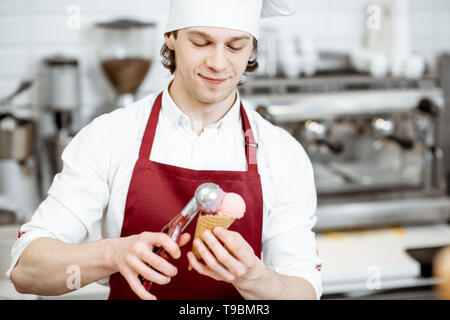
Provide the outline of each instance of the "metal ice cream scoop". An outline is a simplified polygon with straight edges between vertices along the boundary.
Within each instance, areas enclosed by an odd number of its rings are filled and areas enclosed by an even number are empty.
[[[193,198],[189,202],[181,212],[181,216],[187,217],[187,220],[181,231],[183,232],[186,227],[197,214],[200,210],[206,213],[214,213],[219,209],[223,199],[225,193],[217,184],[213,183],[203,183],[197,188]]]

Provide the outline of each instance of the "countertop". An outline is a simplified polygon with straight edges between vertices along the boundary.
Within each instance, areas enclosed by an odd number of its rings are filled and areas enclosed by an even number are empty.
[[[421,270],[420,263],[407,254],[406,249],[415,248],[423,248],[450,245],[450,226],[446,224],[436,224],[438,225],[387,228],[374,230],[323,233],[317,236],[318,253],[322,260],[322,271],[323,293],[330,294],[364,292],[369,293],[377,290],[412,287],[437,284],[437,279],[421,277]]]

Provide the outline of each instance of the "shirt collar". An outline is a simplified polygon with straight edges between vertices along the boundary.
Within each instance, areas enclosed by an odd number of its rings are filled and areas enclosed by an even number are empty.
[[[167,86],[163,92],[162,99],[162,103],[161,112],[164,117],[168,120],[172,128],[176,129],[180,127],[185,128],[191,128],[189,117],[184,113],[180,109],[173,100],[169,93]],[[240,96],[238,91],[236,90],[237,95],[236,100],[232,107],[228,111],[219,121],[210,125],[205,128],[222,129],[224,129],[234,125],[240,121]]]

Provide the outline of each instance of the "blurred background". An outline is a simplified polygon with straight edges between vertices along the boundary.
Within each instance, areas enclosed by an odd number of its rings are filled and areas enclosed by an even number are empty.
[[[377,1],[355,0],[297,0],[297,14],[286,18],[275,18],[262,21],[262,35],[258,45],[259,70],[245,77],[245,83],[239,89],[243,98],[269,121],[284,128],[301,142],[313,162],[318,196],[318,222],[315,228],[322,265],[323,299],[448,299],[449,255],[444,249],[450,244],[450,201],[448,188],[450,165],[450,0],[413,0]],[[9,265],[9,254],[20,224],[29,219],[37,205],[43,200],[55,174],[61,170],[60,154],[73,136],[98,115],[115,110],[151,93],[162,90],[171,79],[169,72],[161,66],[159,52],[164,41],[163,30],[169,7],[168,0],[1,0],[0,9],[0,299],[107,298],[107,288],[95,283],[63,297],[41,297],[18,294],[3,277]]]

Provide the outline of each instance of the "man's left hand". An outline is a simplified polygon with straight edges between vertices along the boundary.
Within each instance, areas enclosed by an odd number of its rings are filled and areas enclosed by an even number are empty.
[[[211,277],[217,280],[224,281],[231,283],[237,287],[242,286],[261,276],[262,268],[262,263],[255,255],[252,248],[238,232],[231,231],[217,226],[212,232],[207,230],[201,235],[202,239],[195,239],[193,244],[204,262],[199,261],[192,252],[188,252],[188,258],[189,262],[194,269],[201,274]]]

